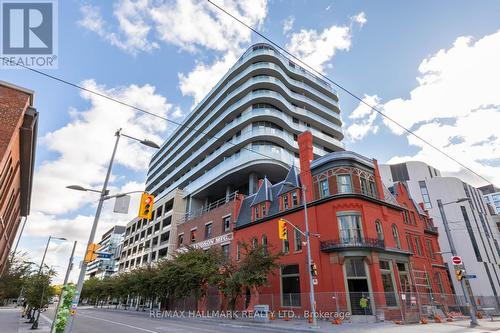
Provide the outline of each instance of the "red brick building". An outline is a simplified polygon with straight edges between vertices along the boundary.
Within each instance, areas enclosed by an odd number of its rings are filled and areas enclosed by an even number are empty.
[[[273,309],[290,309],[300,311],[309,309],[309,286],[306,248],[303,236],[288,225],[288,241],[281,241],[278,236],[278,222],[282,217],[300,229],[305,231],[303,201],[301,186],[305,188],[310,233],[319,237],[311,237],[311,254],[318,272],[315,288],[317,308],[323,311],[347,310],[354,314],[384,314],[386,318],[400,317],[403,307],[405,312],[415,312],[424,305],[435,301],[434,294],[448,294],[452,292],[446,268],[440,255],[436,229],[422,208],[410,198],[404,184],[397,184],[389,190],[382,185],[376,160],[372,160],[353,152],[333,152],[313,161],[312,133],[306,132],[298,137],[300,153],[300,175],[293,167],[284,181],[272,185],[267,179],[261,180],[258,192],[243,199],[236,223],[233,243],[234,257],[239,258],[239,242],[264,244],[272,251],[283,251],[279,270],[270,276],[270,286],[259,290],[259,297],[251,303],[273,303]],[[359,304],[362,296],[368,298],[368,307],[363,309]]]
[[[10,251],[20,223],[21,217],[29,214],[36,144],[38,113],[33,106],[33,92],[4,82],[0,80],[0,272],[3,272]]]

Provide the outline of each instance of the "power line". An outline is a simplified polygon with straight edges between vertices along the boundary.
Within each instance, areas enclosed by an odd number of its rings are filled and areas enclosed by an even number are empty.
[[[206,0],[212,5],[221,11],[265,40],[313,72],[317,75],[328,81],[336,86],[340,89],[348,94],[352,97],[379,114],[402,129],[406,132],[415,137],[437,151],[478,177],[492,185],[491,181],[473,170],[444,151],[431,143],[419,135],[415,133],[373,106],[365,101],[361,98],[351,91],[328,77],[288,51],[283,47],[238,18],[220,6],[210,0]]]
[[[194,128],[191,126],[173,120],[155,113],[139,107],[102,93],[85,87],[62,78],[46,73],[20,63],[16,63],[5,57],[0,57],[3,61],[7,61],[12,65],[18,66],[33,72],[81,90],[90,93],[132,109],[149,115],[163,120],[178,126],[181,128],[186,128],[217,140],[221,140],[221,138],[215,135],[211,135],[201,130]],[[228,143],[241,149],[249,151],[259,155],[263,157],[289,165],[291,168],[295,164],[291,164],[247,147],[240,147],[235,143],[228,141]],[[295,167],[300,170],[296,165]]]

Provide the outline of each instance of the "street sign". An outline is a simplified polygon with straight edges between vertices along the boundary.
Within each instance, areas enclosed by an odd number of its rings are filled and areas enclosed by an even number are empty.
[[[477,278],[477,275],[473,274],[472,274],[465,275],[465,278],[468,279],[473,279]]]
[[[128,214],[129,207],[131,198],[129,195],[124,195],[122,196],[116,197],[113,212],[116,213],[124,214]]]
[[[453,256],[452,259],[452,263],[455,265],[460,265],[462,264],[462,260],[460,256]]]
[[[406,294],[401,294],[401,298],[404,302],[406,299]]]
[[[98,258],[101,258],[108,259],[112,257],[112,253],[102,252],[94,252],[97,254]]]

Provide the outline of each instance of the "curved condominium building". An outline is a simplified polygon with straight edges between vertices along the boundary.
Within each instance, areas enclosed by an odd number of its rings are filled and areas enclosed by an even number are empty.
[[[289,60],[268,44],[256,44],[247,50],[235,64],[163,144],[151,160],[147,177],[146,190],[160,199],[175,189],[182,189],[188,212],[202,207],[207,203],[236,191],[246,194],[253,194],[257,189],[258,179],[266,177],[272,182],[285,178],[291,164],[299,165],[297,135],[308,129],[313,134],[313,151],[316,158],[330,152],[343,150],[341,123],[337,92],[327,83]]]

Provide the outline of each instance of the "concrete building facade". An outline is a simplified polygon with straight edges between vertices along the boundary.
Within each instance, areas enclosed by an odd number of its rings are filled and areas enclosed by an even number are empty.
[[[477,275],[478,278],[467,280],[475,296],[497,296],[500,292],[500,259],[499,236],[498,230],[481,192],[477,189],[455,177],[443,177],[438,170],[422,162],[412,161],[404,163],[391,165],[381,165],[380,170],[383,181],[388,187],[397,182],[404,182],[408,188],[410,195],[418,201],[423,203],[439,230],[439,242],[444,253],[445,263],[452,269],[450,248],[437,202],[439,198],[444,205],[444,210],[451,229],[451,234],[458,253],[467,267],[467,274]],[[452,279],[456,294],[463,294],[459,283],[456,279]],[[459,199],[468,198],[469,201],[454,203]]]
[[[0,272],[3,272],[7,260],[12,247],[20,224],[21,218],[29,216],[35,158],[38,118],[38,111],[33,107],[34,101],[34,92],[5,82],[0,81]]]
[[[485,198],[488,204],[489,204],[493,207],[495,214],[499,214],[500,216],[500,189],[492,185],[488,185],[486,186],[480,187],[479,190],[481,191]]]

